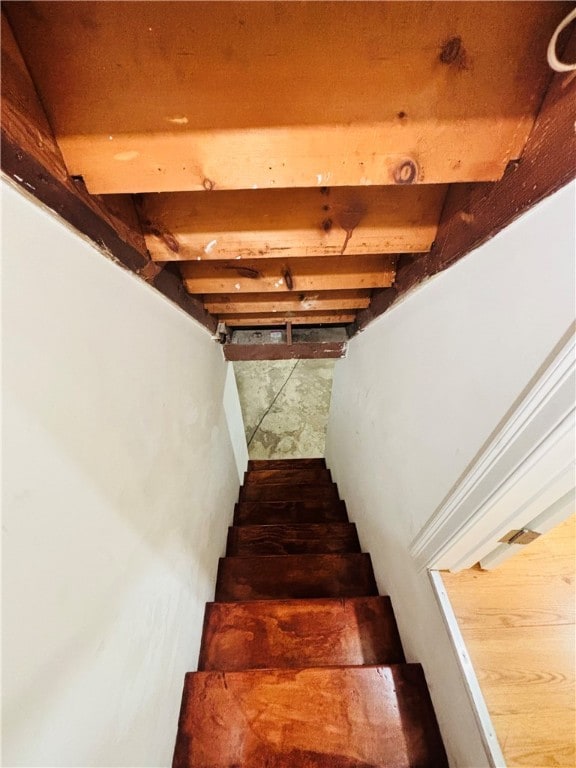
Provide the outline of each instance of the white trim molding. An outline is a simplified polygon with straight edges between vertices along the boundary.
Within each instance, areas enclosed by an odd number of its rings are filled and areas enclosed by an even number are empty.
[[[420,569],[458,570],[472,565],[494,549],[497,541],[523,517],[520,527],[574,487],[574,457],[576,370],[575,325],[563,338],[539,373],[503,420],[460,479],[411,543],[410,550]]]
[[[441,575],[438,571],[432,569],[429,573],[430,581],[455,653],[473,709],[482,739],[491,768],[505,768],[506,763],[479,683],[455,614]]]

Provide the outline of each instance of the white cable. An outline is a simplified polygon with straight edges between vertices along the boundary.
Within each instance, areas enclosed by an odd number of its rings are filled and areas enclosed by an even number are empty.
[[[559,34],[573,21],[576,19],[576,8],[574,8],[557,27],[549,43],[547,51],[547,59],[550,67],[557,72],[567,72],[576,70],[576,63],[567,64],[560,61],[556,54],[556,47]]]

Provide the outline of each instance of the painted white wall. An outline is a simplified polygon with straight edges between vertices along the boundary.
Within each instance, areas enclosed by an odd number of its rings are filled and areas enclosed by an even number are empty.
[[[233,363],[229,361],[227,368],[224,392],[224,408],[226,416],[228,429],[232,443],[240,485],[244,479],[244,473],[247,469],[249,454],[246,440],[245,429],[237,384]]]
[[[3,764],[13,766],[168,766],[172,758],[184,672],[196,668],[205,601],[213,599],[215,574],[238,491],[238,476],[223,407],[226,368],[221,349],[200,326],[143,283],[108,260],[57,220],[3,183],[3,673]]]
[[[453,767],[489,765],[447,634],[426,573],[418,573],[407,548],[574,320],[574,183],[550,197],[483,246],[406,297],[350,343],[347,358],[336,363],[326,447],[328,462],[366,550],[371,551],[379,587],[391,595],[408,659],[422,662]]]

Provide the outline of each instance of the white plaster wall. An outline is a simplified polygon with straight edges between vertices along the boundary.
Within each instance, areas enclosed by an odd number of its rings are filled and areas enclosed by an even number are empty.
[[[232,443],[240,485],[244,479],[244,472],[246,471],[248,463],[248,450],[245,433],[245,429],[238,390],[233,363],[229,362],[227,366],[224,394],[224,407],[227,419],[228,429]]]
[[[380,589],[391,594],[408,658],[423,663],[452,765],[479,768],[488,764],[457,666],[427,575],[417,573],[408,553],[408,546],[574,320],[574,183],[540,204],[504,231],[444,273],[419,288],[350,342],[347,358],[336,363],[326,449],[328,462],[366,550],[371,552]]]
[[[238,478],[223,406],[226,367],[221,349],[200,326],[136,278],[114,265],[58,221],[3,183],[3,515],[3,766],[167,766],[171,763],[184,673],[196,667],[205,600],[212,599],[217,565],[238,491]]]

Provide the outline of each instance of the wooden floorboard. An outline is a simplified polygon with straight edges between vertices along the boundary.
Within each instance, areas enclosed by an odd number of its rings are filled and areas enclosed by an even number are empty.
[[[456,574],[442,574],[478,677],[507,765],[536,767],[576,765],[575,734],[575,591],[576,516],[563,524],[526,547],[523,551],[492,571],[481,571],[478,567]]]

